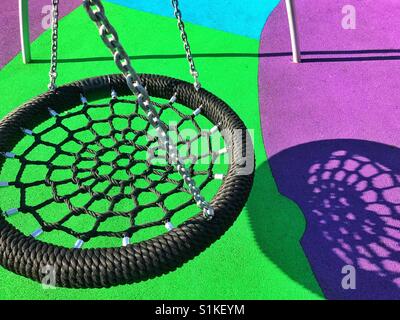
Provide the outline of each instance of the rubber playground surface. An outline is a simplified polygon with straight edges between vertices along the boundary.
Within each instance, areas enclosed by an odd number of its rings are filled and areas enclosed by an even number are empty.
[[[199,256],[174,272],[145,282],[105,289],[43,289],[41,285],[0,268],[0,299],[277,299],[400,298],[400,253],[399,185],[398,116],[399,110],[395,92],[398,84],[395,76],[399,71],[395,29],[391,23],[400,12],[391,0],[365,1],[357,6],[358,17],[356,30],[344,30],[339,26],[345,1],[297,1],[302,50],[306,52],[304,65],[290,64],[290,46],[284,2],[253,0],[244,6],[241,1],[202,1],[181,4],[203,86],[227,102],[253,131],[257,165],[255,183],[247,204],[239,218],[223,237]],[[175,21],[170,13],[172,9],[155,1],[133,2],[115,0],[106,2],[106,9],[138,72],[165,75],[191,81]],[[19,52],[17,11],[15,1],[5,0],[6,23],[1,22],[0,72],[1,118],[24,102],[47,90],[50,42],[49,30],[42,33],[41,26],[43,0],[31,0],[32,48],[33,63],[23,66]],[[95,27],[77,0],[60,7],[64,17],[60,23],[59,84],[89,77],[117,72],[109,53],[100,40]],[[349,264],[357,267],[357,290],[342,290],[342,267]],[[388,24],[374,25],[383,15]]]

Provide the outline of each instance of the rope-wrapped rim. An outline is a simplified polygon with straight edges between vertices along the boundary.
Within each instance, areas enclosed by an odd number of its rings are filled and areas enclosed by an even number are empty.
[[[211,203],[215,211],[215,217],[209,222],[201,212],[168,233],[126,247],[86,249],[71,249],[42,242],[32,237],[26,236],[0,216],[0,264],[9,270],[37,281],[42,281],[43,277],[42,271],[44,267],[50,265],[54,267],[57,286],[77,288],[90,288],[107,287],[146,280],[166,273],[179,267],[199,254],[222,236],[234,222],[246,203],[253,183],[254,170],[249,174],[238,174],[244,163],[234,161],[246,155],[246,161],[252,162],[250,167],[254,168],[254,159],[253,146],[245,125],[231,108],[217,97],[203,89],[197,92],[191,84],[177,79],[155,75],[140,75],[141,79],[152,97],[168,99],[177,92],[177,102],[194,110],[203,104],[203,113],[213,124],[219,124],[221,130],[242,130],[243,136],[232,135],[231,148],[232,159],[229,170],[222,185]],[[50,117],[48,111],[49,107],[60,113],[75,107],[81,103],[80,97],[82,93],[89,101],[103,99],[109,96],[113,88],[119,96],[131,95],[123,75],[109,75],[82,80],[58,88],[56,92],[48,92],[33,99],[6,116],[0,123],[0,152],[9,152],[24,137],[21,128],[33,129]],[[4,159],[0,158],[0,170],[4,163]]]

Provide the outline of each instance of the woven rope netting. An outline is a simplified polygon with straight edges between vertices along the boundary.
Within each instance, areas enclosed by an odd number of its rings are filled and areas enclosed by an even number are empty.
[[[175,226],[198,214],[199,210],[176,167],[168,159],[165,150],[161,149],[156,132],[149,123],[146,116],[136,101],[114,97],[108,101],[102,100],[96,104],[88,103],[59,114],[49,108],[52,117],[33,130],[24,130],[26,135],[11,152],[2,154],[7,158],[1,173],[0,181],[7,181],[8,186],[1,191],[1,211],[9,215],[8,221],[26,234],[38,235],[48,242],[71,247],[69,236],[87,242],[89,246],[116,246],[125,237],[131,238],[131,242],[138,242],[166,232],[165,225]],[[223,177],[229,169],[227,147],[224,137],[209,120],[200,113],[201,109],[195,111],[172,101],[155,99],[154,104],[163,122],[169,126],[169,136],[182,160],[207,201],[211,201],[221,185]]]
[[[253,182],[255,161],[250,134],[241,120],[229,106],[217,97],[203,89],[196,91],[191,84],[172,78],[155,75],[139,75],[151,97],[159,120],[155,130],[139,103],[131,98],[131,93],[123,75],[109,75],[81,80],[58,88],[56,92],[48,92],[25,103],[0,121],[0,254],[0,264],[9,270],[32,279],[42,282],[49,267],[53,272],[56,286],[80,288],[106,287],[150,279],[176,269],[205,250],[225,233],[239,215],[249,196]],[[214,214],[211,220],[199,207],[206,202],[210,203]],[[168,157],[179,161],[175,165]],[[197,197],[199,188],[202,197]],[[163,135],[165,128],[169,135]],[[168,153],[161,146],[168,148]]]

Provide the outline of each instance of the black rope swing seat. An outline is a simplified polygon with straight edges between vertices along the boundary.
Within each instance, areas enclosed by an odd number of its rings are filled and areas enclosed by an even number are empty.
[[[6,208],[0,202],[0,264],[11,271],[41,282],[49,269],[54,271],[54,285],[75,288],[90,288],[107,287],[146,280],[172,271],[199,254],[222,236],[234,222],[246,203],[252,186],[254,173],[254,155],[251,140],[244,124],[229,106],[211,93],[199,87],[196,72],[194,85],[180,80],[158,75],[138,75],[134,71],[106,17],[100,1],[92,0],[83,2],[91,17],[99,27],[103,40],[107,37],[114,46],[111,50],[123,74],[95,77],[55,88],[55,63],[52,64],[51,90],[26,103],[0,121],[0,180],[1,192],[7,199],[6,203],[15,202],[15,206]],[[58,0],[53,0],[53,41],[57,30]],[[184,32],[177,1],[173,1],[175,13]],[[57,58],[53,49],[53,63]],[[251,170],[246,172],[249,162]]]

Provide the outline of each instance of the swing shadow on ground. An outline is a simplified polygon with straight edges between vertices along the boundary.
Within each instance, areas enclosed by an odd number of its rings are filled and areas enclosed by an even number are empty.
[[[270,167],[265,163],[258,167],[253,194],[248,205],[251,222],[258,245],[267,257],[271,260],[292,279],[315,293],[320,294],[321,290],[327,299],[400,299],[400,180],[400,148],[369,141],[353,140],[336,140],[317,141],[293,147],[274,155],[269,161]],[[355,290],[345,290],[342,286],[343,275],[342,270],[345,265],[351,265],[355,268],[356,286]],[[281,196],[277,196],[277,191],[274,183],[265,183],[272,172]]]
[[[305,220],[301,211],[298,206],[287,198],[281,195],[278,191],[273,177],[268,162],[263,162],[256,170],[255,180],[251,194],[247,204],[251,226],[257,243],[264,254],[269,259],[290,278],[318,296],[323,298],[323,294],[313,274],[309,263],[300,244],[300,240],[305,230]]]
[[[370,61],[393,60],[400,60],[400,49],[371,49],[369,50],[351,50],[333,51],[304,51],[301,53],[303,57],[302,60],[303,63],[333,62]],[[261,53],[251,53],[229,52],[227,53],[201,53],[193,54],[193,58],[259,58],[284,57],[291,57],[293,53],[289,52]],[[138,55],[130,56],[130,59],[148,60],[167,59],[184,59],[187,57],[183,54],[152,54],[150,55]],[[112,61],[113,57],[83,57],[81,58],[62,58],[58,59],[58,62],[63,63],[80,63],[89,62]],[[50,59],[32,59],[31,63],[35,64],[50,63]],[[340,57],[318,57],[325,55],[337,55]]]

